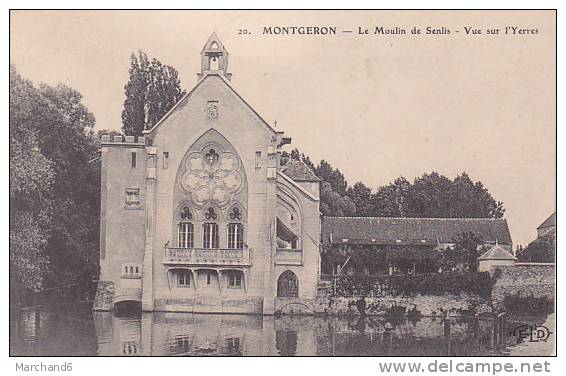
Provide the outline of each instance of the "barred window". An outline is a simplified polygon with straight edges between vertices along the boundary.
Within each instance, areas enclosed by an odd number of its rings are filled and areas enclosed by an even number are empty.
[[[185,270],[184,271],[180,271],[177,275],[177,285],[180,287],[190,287],[190,272]]]
[[[194,245],[194,228],[192,223],[188,222],[182,222],[178,224],[178,246],[181,248],[192,248]]]
[[[203,239],[203,248],[208,249],[215,249],[219,248],[219,242],[218,225],[215,223],[205,223],[203,226],[203,230],[204,234]]]
[[[235,272],[230,272],[228,275],[228,287],[231,288],[241,288],[242,286],[242,274],[241,272],[237,272],[233,271]]]
[[[228,242],[227,249],[243,249],[244,241],[244,228],[243,224],[237,223],[229,223],[228,226]]]

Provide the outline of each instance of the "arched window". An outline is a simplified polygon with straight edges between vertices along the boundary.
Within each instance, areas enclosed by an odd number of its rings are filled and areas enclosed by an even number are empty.
[[[240,223],[228,223],[228,249],[244,249],[244,226]]]
[[[207,211],[205,212],[204,217],[208,222],[203,224],[203,248],[208,249],[215,249],[219,248],[219,241],[218,224],[211,221],[216,221],[217,215],[213,207],[209,207]]]
[[[229,218],[231,222],[228,225],[228,238],[227,249],[244,249],[244,226],[241,222],[242,218],[242,214],[239,208],[236,206],[229,212]]]
[[[298,279],[294,273],[288,270],[283,272],[278,279],[277,286],[277,297],[298,297],[299,283]]]
[[[183,207],[180,212],[179,216],[181,220],[178,224],[178,247],[183,248],[194,248],[194,225],[191,221],[193,217],[188,207]]]

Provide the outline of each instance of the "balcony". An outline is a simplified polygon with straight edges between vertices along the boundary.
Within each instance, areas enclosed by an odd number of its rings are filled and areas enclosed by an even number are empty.
[[[215,266],[251,266],[250,249],[246,248],[242,249],[214,249],[192,248],[168,248],[164,248],[164,257],[163,264],[168,265]]]

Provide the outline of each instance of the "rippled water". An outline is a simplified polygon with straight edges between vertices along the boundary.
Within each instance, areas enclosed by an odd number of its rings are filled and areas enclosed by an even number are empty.
[[[517,343],[512,329],[523,323],[543,324],[545,317],[536,318],[525,321],[509,320],[504,332],[508,335],[501,344],[494,343],[493,321],[488,319],[451,319],[447,322],[438,318],[425,318],[412,322],[404,319],[364,318],[329,318],[286,316],[281,318],[230,314],[145,313],[138,317],[116,317],[113,313],[92,312],[88,305],[69,305],[57,308],[32,307],[10,314],[10,355],[99,355],[110,356],[169,355],[174,356],[210,355],[327,356],[340,355],[389,356],[496,355],[507,354]]]

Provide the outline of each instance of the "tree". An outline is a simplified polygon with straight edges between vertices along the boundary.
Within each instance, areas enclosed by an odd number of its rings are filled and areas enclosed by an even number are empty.
[[[372,216],[375,210],[373,207],[372,193],[370,188],[366,186],[361,182],[356,182],[353,187],[348,187],[347,191],[347,195],[356,207],[355,216]]]
[[[552,263],[556,262],[555,250],[556,248],[556,232],[554,231],[534,240],[524,249],[518,253],[519,260],[527,262],[539,262]]]
[[[338,169],[334,169],[327,161],[321,160],[320,164],[316,167],[314,171],[317,177],[324,181],[329,183],[333,190],[341,196],[346,195],[347,191],[348,184],[343,175]]]
[[[378,188],[372,199],[374,209],[373,213],[377,216],[398,217],[478,218],[501,218],[505,211],[502,203],[494,199],[481,182],[473,182],[466,173],[459,174],[453,181],[437,172],[433,172],[416,178],[412,184],[402,177],[398,178],[392,183]]]
[[[24,291],[36,293],[46,289],[62,291],[85,291],[91,289],[98,272],[99,212],[100,182],[97,141],[93,133],[94,117],[82,103],[82,97],[77,91],[63,85],[34,87],[32,83],[20,77],[14,67],[10,67],[10,203],[11,207],[10,230],[10,277],[14,285],[13,291],[19,287]]]
[[[403,177],[398,177],[394,182],[384,186],[379,187],[372,196],[373,216],[393,217],[403,217],[407,216],[408,210],[407,208],[409,191],[411,184]]]
[[[436,172],[426,173],[410,182],[405,177],[399,177],[389,184],[379,187],[372,193],[371,189],[361,182],[357,182],[354,186],[349,187],[344,175],[323,159],[316,167],[311,161],[309,157],[295,148],[290,152],[282,152],[281,161],[283,165],[290,159],[300,160],[310,167],[321,181],[321,197],[320,210],[323,215],[334,216],[414,217],[447,218],[501,218],[505,211],[503,205],[500,201],[496,201],[480,181],[474,182],[464,171],[453,180]]]
[[[49,235],[49,225],[51,218],[52,199],[51,197],[54,175],[52,162],[41,153],[39,142],[39,134],[34,116],[33,103],[42,100],[30,82],[18,75],[14,67],[10,64],[10,115],[9,119],[10,135],[10,229],[9,233],[10,245],[10,293],[16,295],[15,298],[18,302],[26,292],[37,292],[42,289],[47,265],[46,246]]]
[[[322,181],[320,191],[320,212],[326,216],[351,216],[355,215],[356,209],[355,205],[347,195],[342,196],[334,190],[329,182]]]
[[[477,258],[483,254],[486,250],[483,246],[477,247],[482,244],[483,244],[482,235],[471,232],[466,232],[459,234],[453,241],[455,246],[451,249],[447,249],[440,254],[439,264],[445,272],[455,269],[461,271],[477,271],[478,262]]]
[[[182,89],[178,73],[173,67],[163,64],[155,58],[150,61],[144,52],[138,50],[138,56],[132,53],[130,59],[129,80],[124,88],[126,97],[122,114],[122,129],[125,135],[140,136],[144,129],[149,129],[154,125],[187,93]]]
[[[431,218],[440,217],[451,217],[454,213],[450,210],[453,203],[453,198],[451,193],[452,183],[447,177],[440,175],[433,171],[431,174],[424,174],[419,178],[416,179],[409,190],[408,201],[408,216],[413,217],[427,217]]]

